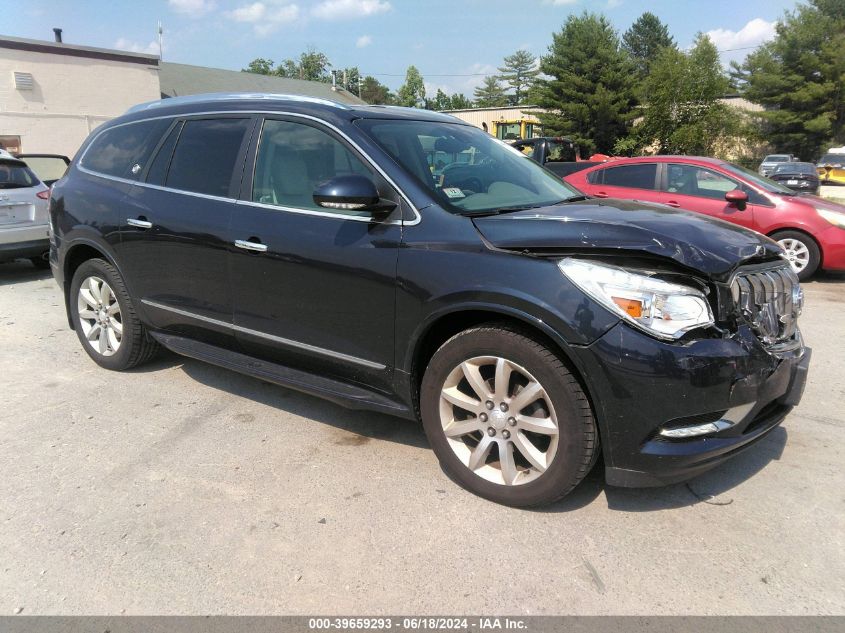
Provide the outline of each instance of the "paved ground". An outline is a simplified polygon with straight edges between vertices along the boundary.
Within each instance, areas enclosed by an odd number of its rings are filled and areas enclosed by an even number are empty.
[[[605,488],[597,471],[567,500],[543,511],[521,511],[495,506],[461,490],[442,474],[418,426],[383,416],[353,411],[197,362],[169,355],[133,373],[118,374],[99,369],[86,356],[66,324],[57,287],[50,277],[22,263],[0,266],[0,613],[173,614],[397,614],[547,614],[845,614],[845,385],[845,276],[826,276],[806,286],[808,301],[802,325],[815,356],[804,403],[768,438],[731,463],[686,485],[640,491]]]

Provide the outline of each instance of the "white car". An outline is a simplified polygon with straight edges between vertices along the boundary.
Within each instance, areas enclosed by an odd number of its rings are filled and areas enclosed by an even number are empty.
[[[16,158],[4,150],[0,149],[0,261],[7,261],[19,258],[29,258],[35,266],[41,268],[49,268],[49,220],[48,209],[50,190],[23,161]]]

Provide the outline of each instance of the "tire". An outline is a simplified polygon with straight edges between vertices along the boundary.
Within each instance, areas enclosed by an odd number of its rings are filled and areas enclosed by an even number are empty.
[[[567,495],[588,473],[598,456],[599,439],[591,406],[579,383],[558,356],[538,341],[506,325],[490,324],[463,331],[445,342],[433,355],[423,377],[420,393],[420,413],[427,437],[444,470],[466,489],[491,501],[515,507],[528,507],[551,503]],[[470,386],[469,375],[474,376],[476,388]],[[473,404],[464,410],[457,402]]]
[[[74,274],[70,288],[69,304],[74,328],[84,349],[97,364],[107,369],[119,371],[129,369],[149,360],[158,352],[159,346],[149,335],[137,316],[131,299],[119,273],[111,264],[101,259],[90,259],[81,264]]]
[[[799,231],[781,231],[770,235],[771,239],[777,241],[786,251],[793,270],[797,274],[800,281],[804,281],[810,278],[818,269],[821,259],[819,248],[815,241],[808,235]]]
[[[31,257],[30,260],[34,267],[40,270],[45,270],[50,269],[50,264],[49,260],[45,257]]]

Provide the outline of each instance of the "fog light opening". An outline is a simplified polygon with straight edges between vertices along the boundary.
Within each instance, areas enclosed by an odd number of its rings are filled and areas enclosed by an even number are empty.
[[[694,437],[716,433],[723,430],[734,426],[735,422],[723,419],[713,422],[683,427],[667,429],[661,429],[659,433],[662,437],[674,439]]]
[[[661,437],[672,439],[683,439],[713,434],[735,426],[747,418],[757,403],[751,402],[732,408],[720,415],[716,413],[713,417],[719,416],[717,420],[701,422],[699,417],[697,423],[660,429],[658,433]]]

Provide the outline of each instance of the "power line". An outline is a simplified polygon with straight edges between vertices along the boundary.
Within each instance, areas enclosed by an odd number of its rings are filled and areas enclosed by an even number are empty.
[[[464,73],[460,74],[452,73],[428,73],[420,71],[420,74],[424,77],[472,77],[483,76],[481,77],[491,76],[499,74],[494,72],[480,73]],[[405,77],[406,73],[365,73],[368,75],[376,77]],[[734,52],[738,51],[755,49],[759,47],[759,45],[755,46],[750,46],[727,49],[723,49],[716,51],[720,53]]]

